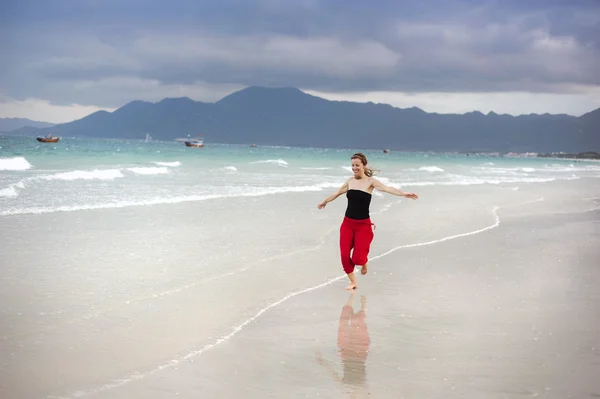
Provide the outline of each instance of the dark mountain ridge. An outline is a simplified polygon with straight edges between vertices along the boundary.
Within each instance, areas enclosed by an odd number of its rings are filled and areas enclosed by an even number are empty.
[[[413,151],[566,152],[594,151],[600,149],[600,109],[578,117],[566,115],[536,114],[513,116],[490,112],[486,115],[476,111],[463,114],[446,114],[428,113],[416,107],[402,109],[383,104],[331,101],[310,95],[294,88],[267,88],[253,86],[233,93],[214,103],[197,102],[188,98],[166,98],[156,103],[135,100],[112,112],[100,111],[73,122],[57,125],[49,129],[21,129],[20,134],[34,131],[39,134],[52,133],[67,136],[143,139],[148,132],[156,139],[166,140],[203,134],[207,145],[211,142],[238,144],[276,145],[345,148],[386,148]]]

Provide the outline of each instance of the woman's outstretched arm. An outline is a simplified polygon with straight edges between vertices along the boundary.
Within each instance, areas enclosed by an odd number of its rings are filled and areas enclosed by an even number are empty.
[[[328,203],[334,200],[340,196],[348,191],[348,183],[350,179],[349,179],[333,194],[328,197],[321,203],[318,206],[319,209],[323,209],[326,205]]]
[[[418,199],[418,195],[414,193],[410,192],[404,192],[396,188],[388,186],[380,182],[379,180],[372,178],[372,186],[376,189],[382,192],[385,192],[394,195],[399,196],[403,196],[407,198],[414,199]]]

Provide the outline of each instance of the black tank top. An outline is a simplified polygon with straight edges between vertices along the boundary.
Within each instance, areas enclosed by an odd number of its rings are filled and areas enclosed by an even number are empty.
[[[372,195],[367,192],[360,190],[353,189],[349,189],[346,195],[348,202],[346,211],[345,216],[349,218],[358,220],[367,219],[370,217],[369,212],[369,208],[372,196]]]

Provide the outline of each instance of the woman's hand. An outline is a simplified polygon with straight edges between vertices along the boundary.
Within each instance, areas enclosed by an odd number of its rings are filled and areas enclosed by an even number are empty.
[[[325,202],[323,202],[318,205],[318,209],[324,209],[326,206],[327,202],[323,201]]]
[[[410,192],[408,192],[403,195],[407,198],[409,198],[415,200],[419,198],[417,194]]]

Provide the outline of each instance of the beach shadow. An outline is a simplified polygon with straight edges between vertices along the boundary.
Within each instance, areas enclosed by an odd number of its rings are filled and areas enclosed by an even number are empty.
[[[341,375],[336,371],[334,366],[331,361],[325,359],[318,351],[316,355],[317,361],[331,376],[335,381],[341,384],[343,390],[348,394],[350,398],[356,398],[367,397],[368,393],[366,387],[366,362],[370,344],[370,340],[366,320],[366,297],[360,296],[360,309],[355,312],[354,305],[355,294],[353,291],[342,308],[340,315],[337,336],[337,343],[342,365],[342,371]]]

